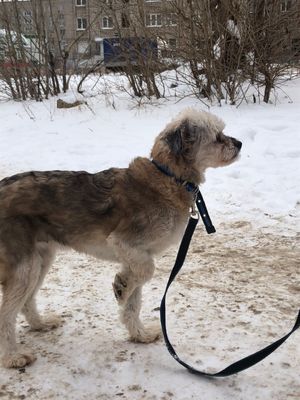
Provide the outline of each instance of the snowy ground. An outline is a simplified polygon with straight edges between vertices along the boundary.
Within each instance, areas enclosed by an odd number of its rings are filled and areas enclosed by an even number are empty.
[[[299,241],[300,237],[300,188],[299,183],[300,159],[300,82],[293,81],[285,89],[289,97],[279,95],[276,106],[263,104],[215,107],[210,110],[226,120],[226,133],[243,140],[242,159],[228,168],[208,171],[202,191],[217,231],[215,235],[206,236],[200,223],[183,270],[171,289],[168,298],[168,325],[171,340],[182,358],[205,370],[218,370],[272,342],[289,331],[294,323],[300,303]],[[45,312],[55,311],[64,317],[64,325],[54,331],[42,334],[29,332],[25,321],[20,317],[18,327],[19,340],[36,351],[38,359],[31,367],[17,371],[0,369],[0,399],[71,399],[186,400],[192,399],[223,400],[267,400],[300,399],[300,361],[299,332],[294,333],[284,345],[260,364],[236,376],[215,380],[202,379],[188,373],[170,357],[162,341],[147,346],[127,342],[125,331],[118,321],[117,308],[110,286],[118,266],[71,252],[60,253],[39,295],[40,309]],[[186,106],[204,109],[203,104],[189,98],[177,103],[171,100],[136,108],[125,95],[114,98],[114,109],[108,105],[113,100],[99,96],[88,98],[88,105],[79,109],[57,110],[54,99],[41,103],[0,103],[0,177],[31,169],[66,169],[96,171],[112,166],[126,166],[135,155],[148,155],[153,139],[170,119]],[[176,253],[176,248],[168,250],[158,261],[155,277],[145,288],[143,314],[145,320],[157,319],[159,303]]]

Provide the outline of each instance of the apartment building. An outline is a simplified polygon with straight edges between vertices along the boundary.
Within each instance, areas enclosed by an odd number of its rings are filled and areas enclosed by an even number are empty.
[[[31,39],[39,36],[39,32],[45,31],[51,51],[55,54],[68,50],[70,63],[81,59],[100,56],[101,42],[104,38],[124,37],[142,37],[157,39],[165,44],[165,47],[175,48],[178,34],[178,25],[171,1],[167,0],[0,0],[0,29],[9,25],[13,31],[16,23],[20,25],[22,33]]]
[[[77,42],[77,55],[100,55],[101,50],[100,46],[101,42],[104,38],[121,38],[140,37],[159,40],[161,42],[164,40],[170,48],[175,48],[178,34],[178,25],[171,1],[167,0],[104,0],[100,1],[94,0],[75,0],[74,5],[74,17]]]
[[[75,64],[80,60],[100,56],[101,50],[101,43],[104,38],[115,38],[142,37],[157,40],[166,55],[175,50],[177,45],[182,45],[188,33],[181,20],[181,14],[178,10],[184,10],[187,0],[0,0],[0,29],[8,27],[14,31],[14,25],[18,23],[21,28],[22,33],[31,38],[38,38],[40,32],[45,32],[50,50],[59,57],[64,52],[68,52],[68,62]],[[300,2],[300,0],[283,0],[278,3],[279,12],[283,13],[288,12],[293,3]],[[291,37],[291,44],[300,51],[300,33]],[[223,6],[227,2],[215,0],[211,2]],[[201,0],[188,0],[196,3],[201,6]],[[250,0],[255,4],[256,0]]]

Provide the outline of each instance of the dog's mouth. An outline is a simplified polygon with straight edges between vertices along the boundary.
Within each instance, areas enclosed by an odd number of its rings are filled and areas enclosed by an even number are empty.
[[[241,154],[240,150],[241,152],[242,143],[238,141],[237,140],[238,144],[235,144],[233,148],[232,148],[230,152],[227,152],[227,153],[223,159],[223,166],[229,165],[235,162],[240,159]]]
[[[237,149],[235,153],[232,158],[231,163],[234,162],[238,161],[241,157],[241,154],[240,149]]]
[[[240,157],[240,153],[242,146],[242,142],[234,138],[231,138],[232,142],[234,145],[234,150],[235,148],[234,154],[232,158],[232,162],[238,160]]]
[[[241,154],[241,150],[242,144],[240,141],[241,144],[240,147],[235,147],[236,152],[235,157],[236,158],[240,158]]]
[[[232,160],[232,162],[238,161],[241,157],[241,154],[239,149],[234,156]]]
[[[242,146],[242,142],[236,139],[231,137],[231,140],[233,144],[239,153],[240,149],[241,151]]]

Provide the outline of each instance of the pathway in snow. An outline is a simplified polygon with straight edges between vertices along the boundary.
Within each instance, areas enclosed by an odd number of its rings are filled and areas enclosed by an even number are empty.
[[[25,321],[19,317],[19,339],[37,352],[38,360],[30,367],[17,371],[0,369],[0,399],[44,399],[74,399],[181,400],[199,399],[212,400],[246,400],[262,399],[267,400],[300,399],[300,384],[299,380],[300,362],[299,332],[295,333],[283,346],[260,364],[236,376],[218,380],[207,380],[191,375],[172,359],[161,341],[148,345],[134,344],[126,340],[126,333],[118,322],[117,308],[110,285],[117,269],[115,265],[93,259],[84,255],[69,252],[59,254],[39,296],[40,307],[44,312],[55,310],[63,315],[64,325],[55,331],[41,334],[29,332]],[[299,306],[300,291],[299,278],[299,234],[284,235],[256,230],[248,221],[232,221],[226,224],[220,224],[217,234],[206,237],[201,226],[198,229],[182,272],[171,288],[168,298],[168,327],[171,339],[181,357],[201,369],[217,370],[279,338],[289,331],[294,323]],[[158,306],[177,250],[172,249],[158,260],[155,278],[145,287],[143,317],[147,320],[158,318]]]

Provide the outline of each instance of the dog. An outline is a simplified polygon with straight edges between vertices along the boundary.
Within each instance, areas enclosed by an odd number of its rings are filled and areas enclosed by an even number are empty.
[[[93,174],[85,172],[59,171],[22,173],[3,179],[0,183],[0,280],[2,288],[2,302],[0,310],[0,341],[3,352],[2,361],[4,368],[19,368],[32,363],[36,358],[32,352],[18,347],[16,342],[15,327],[17,314],[22,311],[32,330],[48,330],[60,325],[59,317],[41,317],[37,310],[35,297],[52,262],[57,248],[63,246],[103,259],[114,261],[121,264],[121,270],[115,275],[113,290],[120,308],[121,321],[127,329],[132,341],[149,343],[157,339],[160,333],[158,326],[147,330],[139,318],[141,306],[142,286],[151,279],[155,269],[154,256],[180,240],[188,220],[190,209],[194,202],[194,193],[187,189],[187,182],[197,186],[204,182],[205,169],[229,165],[238,158],[243,143],[222,133],[225,126],[222,120],[210,113],[193,109],[186,109],[167,125],[156,139],[149,158],[136,157],[127,168],[113,168]]]

